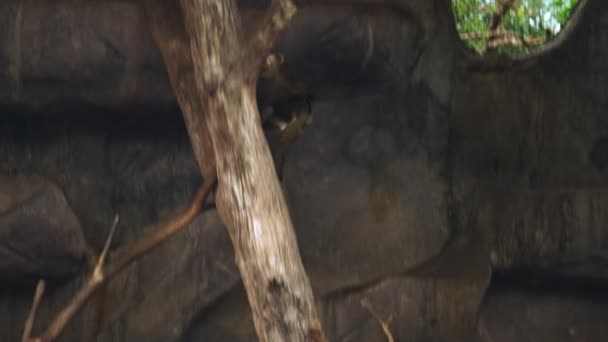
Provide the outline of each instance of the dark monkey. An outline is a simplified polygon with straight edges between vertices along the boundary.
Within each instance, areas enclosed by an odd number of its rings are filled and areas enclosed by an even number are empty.
[[[256,95],[263,126],[266,130],[270,130],[269,141],[276,140],[276,145],[273,149],[276,164],[280,177],[286,150],[289,145],[299,137],[302,132],[312,121],[312,97],[305,85],[294,76],[281,54],[270,53],[266,58],[261,69],[257,84]]]
[[[277,172],[280,178],[285,153],[288,146],[298,138],[303,129],[311,123],[311,97],[304,84],[296,79],[280,54],[269,54],[262,65],[258,79],[256,94],[259,110],[264,128],[271,144]],[[88,332],[93,340],[101,331],[105,320],[105,296],[107,285],[103,284],[95,299],[95,310],[92,331]],[[95,253],[91,251],[91,259],[94,266],[97,259]]]
[[[312,97],[304,84],[295,77],[281,54],[270,53],[266,58],[262,66],[258,80],[256,94],[258,104],[263,123],[271,125],[282,130],[292,121],[302,116],[310,116],[311,112],[311,105]]]

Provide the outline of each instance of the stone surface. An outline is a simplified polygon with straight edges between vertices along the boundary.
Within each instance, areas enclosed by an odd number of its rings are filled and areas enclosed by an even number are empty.
[[[62,278],[75,275],[86,263],[89,250],[78,219],[67,202],[60,188],[46,180],[36,176],[30,175],[13,176],[0,174],[0,279],[14,281],[26,278]]]
[[[589,292],[590,281],[581,288],[577,289],[573,288],[565,292],[551,290],[550,286],[540,290],[528,290],[519,288],[511,289],[500,289],[489,293],[481,311],[478,329],[478,334],[482,342],[541,341],[602,341],[608,334],[608,328],[604,323],[604,318],[608,313],[608,305],[604,292],[598,288]]]
[[[287,157],[284,175],[285,189],[301,247],[301,253],[316,291],[321,293],[372,281],[384,275],[397,273],[413,267],[439,253],[450,233],[446,213],[445,145],[446,129],[444,115],[429,98],[418,92],[414,92],[400,102],[385,95],[371,95],[343,101],[316,102],[311,126],[304,133]]]
[[[139,123],[137,118],[115,116],[112,125],[103,124],[104,117],[82,119],[81,113],[75,112],[70,119],[58,118],[54,115],[37,117],[35,125],[30,119],[18,115],[1,125],[2,154],[11,157],[3,163],[3,168],[44,174],[65,189],[67,201],[84,223],[81,229],[95,251],[100,251],[114,214],[119,214],[120,220],[113,248],[139,238],[155,227],[148,226],[158,221],[167,220],[188,205],[196,189],[202,182],[178,113],[164,118],[148,119],[147,130],[137,130]],[[101,335],[110,340],[132,341],[141,338],[163,341],[179,341],[184,327],[203,309],[239,281],[238,273],[233,263],[232,248],[228,235],[214,211],[209,211],[192,223],[186,231],[164,244],[113,280],[108,288],[103,307],[105,312],[101,320]],[[50,316],[63,306],[71,294],[81,283],[87,272],[81,272],[81,276],[48,295],[48,303],[40,313],[40,322],[48,322]],[[66,341],[87,339],[97,323],[95,304],[91,304],[64,337]],[[14,316],[4,321],[20,325],[31,300],[31,293],[15,295],[9,288],[0,293],[0,300],[7,304],[7,308],[19,308]],[[15,340],[22,329],[2,329],[1,340]],[[54,222],[58,210],[37,216],[41,222]],[[67,245],[70,236],[58,230],[55,238]],[[58,252],[69,253],[70,244]],[[37,277],[43,276],[46,268],[33,275]]]
[[[124,278],[112,285],[105,303],[107,315],[100,338],[112,341],[118,340],[129,341],[143,340],[152,341],[181,341],[186,330],[194,319],[223,296],[240,282],[238,271],[234,263],[234,257],[230,240],[216,212],[210,211],[200,216],[186,231],[160,247],[152,254],[137,264],[136,287],[130,295],[137,299],[137,305],[131,305],[125,298],[124,286],[130,281]]]
[[[365,297],[371,305],[374,312],[386,323],[390,322],[389,328],[396,341],[469,341],[476,336],[477,316],[478,308],[489,284],[490,275],[489,260],[481,253],[471,253],[471,245],[467,243],[458,243],[446,250],[441,257],[434,259],[423,267],[407,276],[389,277],[365,288],[342,290],[322,296],[318,296],[318,309],[329,341],[387,341],[380,324],[372,314],[360,304]],[[198,321],[194,321],[183,341],[217,340],[244,341],[257,341],[243,288],[239,286],[206,312]]]
[[[3,2],[0,6],[3,25],[6,29],[0,37],[0,64],[0,72],[8,81],[0,90],[0,97],[4,106],[15,106],[21,108],[37,109],[56,104],[67,103],[87,103],[109,107],[139,105],[154,101],[156,105],[171,103],[173,98],[159,53],[152,42],[142,17],[137,7],[125,2],[90,2],[86,4],[66,1],[58,4],[27,2]]]
[[[447,1],[357,1],[307,1],[278,46],[299,76],[315,90],[313,123],[289,151],[283,171],[286,192],[305,266],[313,285],[327,335],[336,341],[386,341],[378,324],[359,304],[367,296],[382,318],[394,317],[390,327],[398,341],[438,341],[597,340],[606,334],[601,318],[606,312],[605,294],[592,289],[607,287],[608,252],[605,142],[608,132],[605,110],[608,104],[607,25],[608,2],[598,0],[582,0],[577,18],[547,50],[517,62],[473,57],[458,40]],[[58,231],[52,220],[62,216],[71,234],[61,234],[56,254],[75,256],[52,265],[64,276],[74,271],[81,244],[67,238],[79,230],[90,248],[99,251],[114,213],[122,217],[113,249],[146,234],[152,223],[167,219],[188,204],[201,180],[160,60],[136,8],[125,2],[8,2],[0,3],[0,23],[5,23],[0,39],[0,172],[18,176],[40,174],[46,182],[28,181],[25,189],[44,184],[33,202],[16,201],[21,212],[33,204],[63,215],[19,216],[26,221],[35,218],[52,233]],[[231,242],[212,208],[186,230],[119,275],[108,287],[98,341],[256,341],[246,299],[234,267]],[[17,341],[31,300],[33,281],[16,286],[0,285],[0,340]],[[83,267],[78,276],[52,283],[41,308],[39,324],[44,325],[78,287],[85,276]],[[61,341],[90,340],[98,319],[94,302],[68,327]],[[517,283],[533,280],[546,284],[541,290],[521,289]],[[28,275],[41,276],[50,269],[27,268]],[[243,5],[249,11],[260,3],[254,0]],[[509,282],[488,281],[498,274]],[[258,12],[247,12],[246,26]],[[10,220],[12,213],[5,213],[0,220]]]
[[[140,10],[128,1],[106,1],[76,2],[64,0],[53,3],[42,1],[8,1],[0,4],[0,21],[6,29],[0,36],[0,76],[8,81],[0,89],[0,106],[31,110],[63,106],[67,103],[88,104],[112,109],[138,106],[167,108],[175,104],[159,53],[152,42]],[[442,22],[446,22],[446,7],[438,8],[424,1],[401,4],[372,0],[361,6],[350,7],[340,0],[324,1],[305,0],[290,29],[278,43],[278,49],[285,54],[301,79],[318,92],[317,98],[348,93],[358,90],[385,87],[388,79],[391,87],[416,72],[418,81],[424,83],[438,66],[419,63],[421,55],[441,56],[447,52],[439,47],[444,42],[455,37],[455,32],[439,30],[440,24],[433,28],[432,49],[428,49],[421,21],[435,20],[439,12]],[[259,11],[262,0],[243,1],[245,33],[250,32],[260,15]],[[446,82],[440,78],[429,83],[428,87],[437,87],[441,84],[442,102],[447,101]],[[442,73],[449,72],[450,63],[441,62]],[[427,60],[441,60],[430,56]]]

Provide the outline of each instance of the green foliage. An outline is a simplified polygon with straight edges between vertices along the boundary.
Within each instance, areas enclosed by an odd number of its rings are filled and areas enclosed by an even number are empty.
[[[509,9],[504,17],[498,29],[495,33],[496,52],[510,54],[524,54],[541,45],[556,35],[563,27],[578,0],[516,0],[513,8]],[[493,14],[497,12],[497,6],[505,0],[452,0],[457,29],[464,41],[470,46],[478,51],[483,52],[491,33],[488,28],[492,18]],[[499,36],[503,39],[498,42]]]

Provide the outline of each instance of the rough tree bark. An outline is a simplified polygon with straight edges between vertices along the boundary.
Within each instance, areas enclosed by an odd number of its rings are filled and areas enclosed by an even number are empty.
[[[230,233],[235,249],[236,259],[248,296],[257,333],[261,341],[324,341],[310,284],[301,261],[293,226],[261,125],[255,94],[255,87],[260,64],[278,34],[287,24],[296,11],[292,1],[274,0],[256,32],[246,42],[242,39],[238,9],[234,0],[184,0],[180,2],[183,19],[179,17],[179,8],[175,1],[150,0],[146,6],[153,35],[162,53],[175,92],[182,109],[195,154],[205,177],[211,172],[208,165],[215,165],[218,183],[216,206]],[[185,30],[179,26],[185,22]]]
[[[148,21],[151,34],[162,55],[172,88],[184,118],[188,132],[197,162],[205,178],[215,178],[215,160],[209,135],[206,129],[204,111],[197,91],[189,40],[183,24],[183,16],[180,8],[175,1],[159,0],[148,0],[143,7],[144,13]]]

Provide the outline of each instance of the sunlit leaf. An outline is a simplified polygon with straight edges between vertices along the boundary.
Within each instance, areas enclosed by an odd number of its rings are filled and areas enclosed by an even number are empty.
[[[504,16],[501,29],[522,41],[526,41],[526,44],[514,45],[507,44],[499,48],[498,52],[510,54],[518,54],[527,53],[531,50],[545,43],[547,38],[555,35],[565,24],[578,0],[517,0],[516,10],[512,9]],[[489,36],[488,27],[493,14],[496,10],[496,0],[453,0],[453,9],[458,31],[465,37],[470,37],[464,41],[471,47],[479,51],[486,45],[486,40]]]

